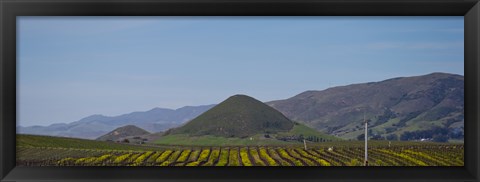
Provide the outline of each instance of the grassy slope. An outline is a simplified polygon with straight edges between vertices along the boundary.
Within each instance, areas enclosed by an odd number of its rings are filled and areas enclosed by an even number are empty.
[[[337,141],[341,140],[341,139],[331,135],[324,134],[315,130],[315,129],[308,127],[302,124],[295,124],[292,130],[285,132],[278,133],[278,135],[299,135],[301,134],[305,136],[318,136],[316,137],[327,139],[325,140]]]
[[[184,135],[171,135],[164,138],[164,140],[155,141],[156,144],[167,145],[177,145],[200,146],[268,146],[299,147],[303,147],[303,143],[299,142],[286,142],[278,140],[272,139],[258,139],[262,136],[253,136],[253,140],[246,139],[232,138],[227,138],[211,136],[191,137]],[[321,142],[317,143],[307,142],[308,147],[364,147],[364,141],[353,141],[337,140],[339,141],[327,142]],[[419,141],[390,141],[391,146],[401,146],[410,147],[414,146],[437,145],[449,145],[453,143],[451,143],[417,142]],[[386,147],[389,145],[389,141],[379,141],[369,140],[369,147]]]
[[[252,146],[269,145],[303,145],[302,143],[294,141],[284,141],[278,140],[274,138],[276,136],[285,136],[298,135],[302,134],[305,136],[315,136],[329,140],[334,141],[340,141],[341,139],[328,135],[319,132],[302,124],[294,125],[291,131],[286,132],[282,132],[277,134],[270,134],[272,137],[270,138],[265,138],[262,134],[258,134],[251,137],[243,138],[231,138],[214,136],[210,135],[198,136],[190,136],[186,134],[177,134],[164,136],[158,140],[154,141],[155,144],[168,145],[180,145],[203,146],[243,146],[248,145]]]
[[[435,126],[439,127],[443,127],[443,125],[444,121],[442,120],[430,121],[426,122],[421,119],[424,115],[419,115],[419,116],[412,119],[406,122],[406,126],[400,129],[390,133],[386,133],[385,129],[390,127],[394,127],[393,125],[399,123],[400,119],[398,118],[391,119],[384,123],[373,127],[369,127],[369,130],[371,130],[377,134],[381,134],[384,137],[390,134],[396,134],[399,138],[403,132],[409,131],[412,132],[412,131],[425,130],[430,129]],[[353,131],[342,135],[339,137],[346,139],[351,139],[356,140],[358,135],[363,134],[364,132],[363,127],[362,127],[356,131]]]
[[[58,137],[45,136],[29,135],[17,134],[16,138],[17,146],[20,147],[42,147],[61,148],[65,148],[88,149],[94,149],[117,150],[158,150],[159,148],[157,147],[141,146],[108,142],[90,140],[70,138]]]
[[[203,146],[234,146],[257,145],[287,145],[291,143],[278,140],[274,139],[262,139],[261,135],[257,135],[250,137],[253,139],[247,138],[233,138],[219,137],[210,135],[198,136],[189,136],[185,134],[176,134],[172,135],[165,136],[158,140],[153,142],[156,144],[167,145],[180,145]]]
[[[109,150],[126,150],[149,151],[153,151],[165,149],[175,149],[170,146],[153,147],[145,146],[139,146],[98,141],[78,139],[57,137],[26,135],[19,135],[17,137],[17,146],[24,147],[35,147],[39,148],[43,147],[60,148],[92,149]],[[176,144],[181,145],[203,146],[201,144],[204,146],[242,146],[250,144],[259,145],[263,145],[297,147],[303,147],[303,143],[299,142],[287,142],[271,139],[258,140],[263,136],[258,135],[253,137],[254,140],[234,138],[226,138],[207,136],[196,138],[188,137],[180,135],[167,136],[168,139],[157,143],[168,143],[172,145]],[[336,141],[332,142],[307,143],[309,147],[361,147],[365,144],[363,141]],[[392,141],[391,146],[440,145],[450,145],[447,143],[419,142],[410,142]],[[387,141],[369,141],[369,146],[388,146],[389,142]],[[220,142],[224,142],[223,145],[218,145]]]

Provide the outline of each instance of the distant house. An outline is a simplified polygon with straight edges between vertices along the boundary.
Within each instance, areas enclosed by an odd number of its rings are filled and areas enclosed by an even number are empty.
[[[419,140],[423,142],[424,141],[431,141],[433,139],[429,138],[422,138]]]

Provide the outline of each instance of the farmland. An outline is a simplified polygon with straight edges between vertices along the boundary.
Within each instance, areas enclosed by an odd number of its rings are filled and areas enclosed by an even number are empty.
[[[301,145],[283,146],[200,146],[196,147],[154,146],[141,146],[84,140],[51,137],[23,136],[17,137],[17,165],[24,166],[363,166],[364,149],[361,142],[350,142],[346,141],[328,142],[310,146],[306,151]],[[373,142],[368,150],[369,156],[369,166],[464,166],[464,144],[453,144],[410,142],[392,142],[390,146],[388,142]]]

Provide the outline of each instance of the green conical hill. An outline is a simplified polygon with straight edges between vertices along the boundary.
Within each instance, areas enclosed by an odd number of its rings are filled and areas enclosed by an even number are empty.
[[[291,130],[293,127],[294,123],[278,111],[267,105],[251,97],[244,95],[234,95],[189,122],[181,127],[170,130],[167,134],[187,134],[191,136],[211,135],[225,137],[237,137],[241,138],[255,135],[255,134],[283,132]]]

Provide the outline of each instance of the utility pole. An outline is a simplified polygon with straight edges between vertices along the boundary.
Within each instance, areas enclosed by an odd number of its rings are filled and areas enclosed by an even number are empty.
[[[365,109],[364,111],[364,115],[365,131],[365,161],[364,165],[367,166],[368,166],[368,123],[366,119],[365,113]]]
[[[307,146],[306,141],[307,140],[303,139],[304,145],[304,149],[307,150]]]

